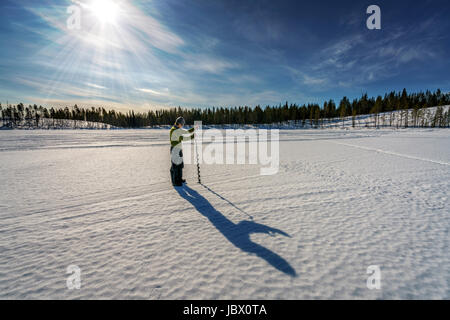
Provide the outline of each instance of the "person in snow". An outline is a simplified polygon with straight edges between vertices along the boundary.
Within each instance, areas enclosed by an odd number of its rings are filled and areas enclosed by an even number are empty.
[[[183,175],[182,171],[184,167],[182,147],[182,141],[194,139],[194,134],[195,128],[187,130],[183,129],[185,122],[184,118],[178,117],[174,125],[170,131],[171,153],[171,161],[172,165],[170,170],[172,182],[173,186],[182,186],[182,184],[186,182],[181,175]]]

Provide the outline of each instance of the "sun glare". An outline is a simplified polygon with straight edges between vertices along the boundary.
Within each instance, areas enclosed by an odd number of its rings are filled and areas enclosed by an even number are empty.
[[[93,0],[92,4],[91,4],[90,8],[94,15],[98,18],[100,22],[104,24],[106,23],[113,24],[117,21],[119,10],[119,8],[117,4],[112,0]]]

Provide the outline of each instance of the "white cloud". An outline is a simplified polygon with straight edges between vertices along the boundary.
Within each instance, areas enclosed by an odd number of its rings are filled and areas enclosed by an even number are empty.
[[[188,55],[184,57],[186,60],[184,64],[185,67],[192,70],[206,72],[210,73],[217,74],[224,72],[225,70],[238,68],[239,66],[238,64],[221,58],[216,58],[212,56],[202,55]]]
[[[338,40],[324,48],[316,55],[299,67],[289,69],[293,78],[297,83],[305,85],[316,91],[323,91],[338,87],[346,87],[365,86],[370,83],[391,77],[401,71],[403,65],[414,62],[424,62],[438,55],[431,48],[428,38],[424,35],[416,34],[424,28],[420,26],[409,30],[403,29],[394,29],[382,37],[373,37],[368,34],[354,34]],[[411,33],[415,35],[411,41]],[[423,41],[416,40],[422,37]]]
[[[84,84],[87,84],[85,85],[98,89],[106,89],[106,87],[91,83],[88,82]]]
[[[161,96],[162,95],[167,95],[169,93],[169,89],[167,88],[162,91],[157,91],[152,89],[142,88],[136,88],[136,90],[141,92],[150,94],[151,95]]]

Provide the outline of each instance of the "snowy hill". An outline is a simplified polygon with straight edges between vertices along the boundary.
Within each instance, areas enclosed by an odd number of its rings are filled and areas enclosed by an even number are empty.
[[[346,117],[342,119],[335,118],[328,122],[324,121],[320,126],[324,128],[338,128],[340,127],[349,128],[353,127],[358,128],[392,127],[397,128],[405,127],[406,122],[408,127],[439,127],[439,119],[447,125],[444,127],[449,127],[450,123],[450,116],[449,114],[450,106],[446,106],[427,108],[418,110],[410,109],[409,110],[380,113],[377,115],[365,115],[353,117]],[[442,114],[440,117],[436,118],[436,114],[440,107]]]
[[[344,129],[381,128],[403,128],[407,122],[409,128],[416,128],[439,127],[439,119],[446,124],[441,127],[450,127],[450,105],[445,106],[428,108],[415,110],[413,109],[381,113],[377,115],[371,114],[352,117],[326,119],[322,119],[317,122],[309,119],[304,122],[300,121],[290,121],[285,123],[260,125],[251,125],[241,126],[237,125],[215,126],[207,126],[205,127],[235,128],[239,127],[250,128],[263,128],[294,129],[311,129],[315,128],[330,129]],[[436,113],[441,107],[442,116],[437,120]]]
[[[23,121],[14,126],[14,129],[22,129],[26,130],[37,129],[110,129],[115,127],[108,124],[103,123],[99,122],[93,122],[77,120],[56,119],[42,118],[39,120],[39,124],[36,124],[35,121]],[[2,124],[0,122],[0,129],[12,129],[12,126],[6,123]]]
[[[412,109],[381,113],[377,115],[371,114],[352,117],[325,119],[316,120],[312,119],[307,119],[304,121],[290,121],[281,123],[265,124],[252,124],[242,125],[238,124],[216,125],[204,125],[203,129],[235,129],[239,128],[248,129],[254,128],[279,129],[310,129],[317,128],[328,129],[381,128],[403,128],[407,123],[407,127],[450,127],[450,105],[445,106],[419,109],[416,110]],[[105,123],[74,120],[41,118],[37,125],[34,120],[27,121],[23,121],[13,126],[7,122],[0,123],[0,129],[9,129],[13,127],[16,129],[120,129]],[[161,129],[166,130],[170,129],[171,125],[157,125],[159,126],[143,127],[141,129]]]
[[[326,119],[322,119],[318,122],[308,119],[304,122],[300,121],[290,121],[281,123],[265,124],[253,124],[241,125],[237,124],[217,125],[204,125],[202,129],[259,129],[315,129],[319,128],[324,129],[355,129],[391,128],[404,128],[407,122],[409,128],[418,128],[439,127],[439,123],[444,124],[442,127],[450,127],[450,105],[445,106],[428,108],[415,110],[413,109],[381,113],[377,115],[371,114],[352,117]],[[147,127],[153,129],[161,129],[168,130],[172,126],[169,125],[165,126]],[[442,115],[437,118],[436,114],[440,107]]]

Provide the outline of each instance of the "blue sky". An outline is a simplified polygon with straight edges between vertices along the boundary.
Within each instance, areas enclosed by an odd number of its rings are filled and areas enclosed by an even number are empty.
[[[1,5],[0,34],[0,101],[35,103],[50,106],[80,105],[142,110],[170,106],[199,107],[248,105],[275,105],[285,101],[301,103],[321,102],[331,98],[337,101],[345,95],[353,99],[366,92],[372,96],[406,88],[410,91],[443,89],[444,93],[450,91],[450,8],[449,1],[430,0],[418,2],[408,1],[302,1],[168,0],[148,1],[115,0],[112,8],[106,0],[54,1],[2,0]],[[381,8],[382,30],[366,29],[366,8],[375,3]],[[67,8],[74,5],[80,8],[81,18],[80,29],[69,29]]]

